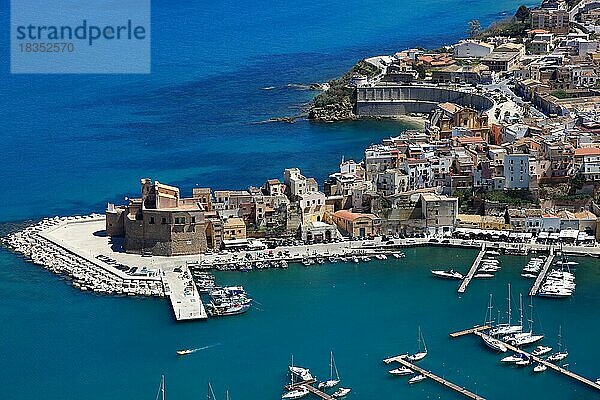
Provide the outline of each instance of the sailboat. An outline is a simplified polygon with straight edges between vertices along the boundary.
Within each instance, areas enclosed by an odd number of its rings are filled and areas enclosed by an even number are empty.
[[[506,346],[503,342],[496,338],[492,336],[490,332],[486,334],[482,332],[480,336],[486,345],[494,350],[501,352],[505,352],[508,350]],[[490,293],[489,297],[489,301],[488,310],[486,311],[485,324],[488,325],[492,325],[492,312],[493,308],[492,303],[492,294]]]
[[[210,382],[208,382],[207,396],[207,400],[216,400],[216,397],[213,390],[212,386]]]
[[[161,375],[161,380],[157,394],[156,399],[157,400],[162,399],[160,400],[165,400],[165,379],[164,375],[165,374]]]
[[[530,299],[530,310],[529,328],[529,332],[521,332],[506,336],[504,340],[511,345],[519,347],[531,344],[543,339],[544,335],[533,335],[533,296]],[[523,316],[522,307],[522,297],[520,294],[521,323],[521,326],[523,326],[523,322],[522,320]]]
[[[322,389],[331,388],[339,384],[340,380],[339,375],[336,364],[334,359],[333,352],[330,352],[330,379],[319,383],[317,388]],[[334,371],[335,373],[335,380],[334,377]]]
[[[494,328],[490,330],[490,334],[494,336],[499,335],[507,335],[522,332],[522,325],[512,325],[511,314],[511,286],[509,282],[508,287],[508,319],[507,323],[503,324],[499,324]]]
[[[558,348],[558,352],[554,353],[549,356],[548,356],[547,360],[553,362],[558,362],[563,360],[568,357],[568,353],[565,348],[564,352],[562,349],[562,345],[561,341],[562,337],[562,326],[559,326],[558,343],[557,341]]]
[[[412,361],[417,361],[421,360],[426,357],[428,353],[425,341],[421,331],[421,329],[419,325],[418,332],[418,336],[417,340],[418,346],[418,352],[412,355],[407,356],[407,360]],[[421,342],[423,345],[423,349],[421,349]]]
[[[306,374],[306,373],[310,374],[307,369],[302,368],[298,367],[294,367],[293,362],[293,354],[291,357],[291,364],[289,367],[291,377],[291,381],[290,390],[289,390],[281,396],[283,400],[293,400],[298,399],[307,395],[310,393],[306,387],[302,386],[298,386],[294,387],[295,382],[294,381],[294,377],[296,374],[300,375],[302,380],[306,380],[301,376]],[[305,371],[305,374],[300,374],[301,370]]]

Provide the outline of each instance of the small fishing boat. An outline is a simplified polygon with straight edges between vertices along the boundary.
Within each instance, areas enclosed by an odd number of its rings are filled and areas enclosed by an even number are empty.
[[[175,352],[179,355],[185,355],[190,354],[194,352],[192,349],[180,349],[182,350],[178,350]]]
[[[357,263],[361,262],[360,261],[358,257],[354,256],[352,258],[352,262]]]
[[[347,395],[351,392],[351,389],[349,388],[345,388],[341,387],[336,391],[334,392],[332,396],[336,398],[341,398]]]
[[[325,259],[322,257],[318,257],[316,260],[317,263],[319,264],[323,264],[325,263]]]
[[[410,384],[414,384],[422,381],[426,379],[426,376],[422,375],[423,374],[420,374],[416,375],[410,379],[409,379],[408,383]]]

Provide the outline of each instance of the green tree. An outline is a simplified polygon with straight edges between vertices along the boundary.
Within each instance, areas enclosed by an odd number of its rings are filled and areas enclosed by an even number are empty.
[[[481,33],[482,27],[480,21],[476,19],[475,19],[468,22],[468,27],[469,25],[468,32],[470,37],[473,38],[477,36]]]
[[[520,5],[515,14],[515,18],[521,22],[525,22],[529,21],[531,14],[529,8],[524,5]]]

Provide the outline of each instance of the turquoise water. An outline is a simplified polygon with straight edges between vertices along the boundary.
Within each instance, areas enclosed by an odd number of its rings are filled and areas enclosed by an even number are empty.
[[[407,250],[405,260],[374,261],[367,264],[338,264],[307,268],[296,264],[287,270],[256,271],[251,273],[219,272],[218,283],[243,284],[257,302],[247,314],[203,322],[175,324],[167,300],[102,297],[76,291],[51,274],[15,259],[14,255],[0,251],[3,268],[0,278],[3,305],[1,312],[3,366],[7,365],[2,377],[6,398],[87,398],[140,399],[153,397],[162,372],[167,376],[168,398],[201,398],[206,395],[206,382],[210,379],[220,399],[228,388],[233,399],[276,399],[286,381],[285,371],[293,352],[296,364],[307,366],[322,379],[328,375],[328,353],[333,349],[344,386],[353,388],[352,398],[449,399],[460,397],[430,381],[409,387],[405,378],[389,376],[382,358],[416,350],[417,325],[421,325],[430,353],[420,364],[490,399],[512,398],[579,399],[598,398],[598,394],[549,371],[534,375],[532,370],[500,365],[500,356],[488,350],[476,336],[450,339],[448,333],[483,322],[490,291],[504,310],[507,282],[512,282],[514,311],[519,292],[527,293],[531,281],[519,277],[525,258],[501,256],[502,269],[494,280],[473,282],[463,297],[456,294],[457,282],[430,278],[429,268],[451,265],[465,272],[477,253],[469,250],[422,248]],[[535,330],[546,334],[545,344],[555,344],[559,324],[563,325],[563,339],[570,353],[568,360],[571,369],[592,379],[599,376],[600,349],[595,342],[600,324],[593,311],[600,303],[600,271],[594,261],[580,258],[577,293],[570,300],[535,300]],[[175,356],[175,349],[215,346],[184,357]]]
[[[328,81],[365,56],[393,52],[409,46],[434,47],[452,43],[464,35],[467,21],[476,17],[486,24],[517,8],[519,1],[379,1],[327,0],[323,2],[239,1],[176,1],[156,0],[153,4],[153,73],[148,76],[60,75],[56,76],[9,75],[8,30],[0,29],[0,176],[4,181],[0,222],[102,210],[105,203],[138,193],[138,179],[144,176],[179,185],[187,194],[196,183],[219,189],[260,185],[265,179],[280,176],[284,167],[297,166],[321,181],[336,168],[341,157],[361,159],[364,147],[407,128],[394,122],[255,124],[274,116],[295,115],[314,94],[287,85]],[[429,278],[429,268],[455,262],[465,268],[475,256],[474,251],[410,249],[405,260],[310,268],[292,266],[289,270],[218,274],[220,282],[244,284],[259,304],[245,315],[197,323],[175,324],[166,300],[102,297],[74,290],[59,278],[0,248],[0,386],[5,399],[142,399],[153,398],[161,373],[166,373],[169,399],[204,397],[207,380],[212,381],[220,398],[228,387],[233,399],[278,399],[291,353],[321,377],[328,373],[328,353],[333,349],[345,384],[353,388],[352,398],[451,399],[456,395],[427,381],[409,388],[404,378],[391,378],[380,359],[414,349],[418,324],[422,326],[430,351],[423,365],[491,399],[542,396],[546,399],[589,399],[596,395],[549,372],[539,376],[503,365],[473,337],[449,340],[448,333],[483,321],[489,291],[504,300],[507,281],[513,281],[515,291],[527,292],[527,283],[518,276],[525,260],[506,258],[505,267],[494,281],[474,283],[465,296],[457,297],[455,283]],[[597,337],[600,275],[592,260],[585,260],[577,273],[579,286],[573,299],[562,301],[537,300],[536,318],[552,343],[559,324],[563,324],[572,369],[594,378],[599,375]],[[176,348],[215,346],[183,358],[175,357]],[[9,0],[0,0],[0,25],[9,26]]]

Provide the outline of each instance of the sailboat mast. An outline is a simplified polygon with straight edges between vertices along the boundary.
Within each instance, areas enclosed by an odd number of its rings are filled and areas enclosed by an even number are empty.
[[[523,308],[522,299],[522,295],[520,292],[519,296],[519,300],[520,316],[519,322],[522,330],[523,326]]]
[[[508,284],[508,324],[510,327],[511,323],[511,286],[509,282]]]
[[[532,333],[533,323],[533,296],[530,296],[530,317],[529,321],[530,329],[530,333]]]
[[[165,400],[165,382],[164,373],[161,378],[161,386],[162,396],[162,400]]]

